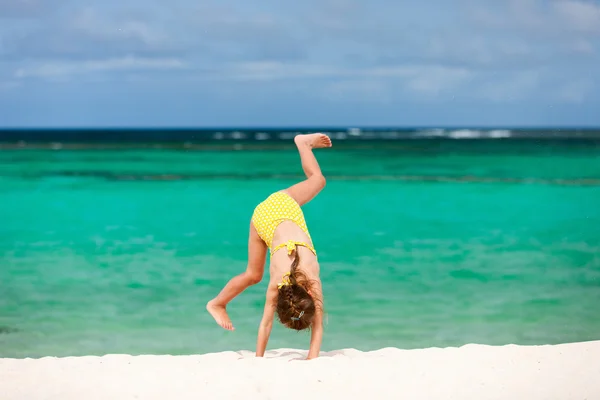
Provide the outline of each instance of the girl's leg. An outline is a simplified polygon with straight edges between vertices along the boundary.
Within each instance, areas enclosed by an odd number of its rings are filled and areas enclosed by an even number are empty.
[[[251,222],[248,246],[248,265],[245,272],[232,278],[215,298],[207,303],[206,308],[220,326],[228,330],[234,330],[233,325],[226,311],[227,304],[247,288],[252,285],[259,283],[262,279],[265,267],[267,247],[263,240],[259,236],[253,224]]]
[[[307,179],[283,191],[288,194],[301,206],[312,200],[324,187],[326,182],[312,149],[317,148],[326,148],[332,146],[330,138],[324,134],[316,133],[315,134],[297,135],[294,139],[300,155],[302,167],[306,175]]]

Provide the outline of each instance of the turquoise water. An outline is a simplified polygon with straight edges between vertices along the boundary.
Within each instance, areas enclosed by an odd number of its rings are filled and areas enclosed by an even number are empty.
[[[600,148],[588,144],[504,142],[460,143],[416,142],[391,145],[334,148],[317,152],[329,184],[319,197],[305,207],[305,214],[320,257],[328,318],[323,349],[354,348],[369,350],[390,346],[410,348],[469,344],[544,344],[600,339]],[[248,226],[253,207],[272,192],[291,185],[302,175],[296,153],[290,146],[273,150],[212,151],[122,150],[8,150],[0,152],[0,357],[59,356],[116,353],[143,354],[190,354],[254,348],[267,279],[243,293],[228,307],[237,331],[225,332],[206,314],[204,306],[232,276],[245,269]],[[309,335],[275,327],[269,347],[308,348]]]

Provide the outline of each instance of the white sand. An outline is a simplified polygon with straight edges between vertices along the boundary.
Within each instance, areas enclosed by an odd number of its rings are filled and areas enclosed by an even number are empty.
[[[296,361],[307,352],[283,349],[269,352],[264,359],[255,358],[250,351],[220,353],[192,356],[145,356],[111,355],[100,357],[84,357],[28,359],[0,359],[0,400],[58,399],[62,400],[125,399],[248,399],[351,399],[355,398],[384,399],[451,399],[464,400],[507,399],[514,400],[555,399],[559,400],[578,399],[600,400],[600,341],[550,346],[519,346],[511,345],[498,347],[471,345],[455,348],[414,350],[384,349],[372,352],[345,350],[322,353],[319,359],[308,361]]]

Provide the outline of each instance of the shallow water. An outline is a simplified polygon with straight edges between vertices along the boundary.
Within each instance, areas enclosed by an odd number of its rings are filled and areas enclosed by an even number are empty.
[[[354,347],[365,351],[390,346],[405,348],[461,345],[467,343],[502,344],[545,344],[600,339],[600,149],[582,143],[403,143],[393,146],[385,144],[363,148],[340,146],[317,153],[329,182],[323,193],[305,207],[305,215],[320,258],[328,317],[323,350]],[[291,185],[302,175],[297,156],[291,147],[267,151],[79,150],[4,150],[0,154],[0,357],[29,357],[118,353],[186,354],[254,348],[267,280],[243,293],[228,307],[237,331],[227,333],[217,326],[203,308],[231,277],[245,268],[248,225],[253,207],[274,191]],[[275,327],[269,347],[308,348],[309,335]]]

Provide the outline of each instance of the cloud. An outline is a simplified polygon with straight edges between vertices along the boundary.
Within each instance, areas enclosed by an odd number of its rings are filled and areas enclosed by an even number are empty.
[[[145,9],[78,5],[63,13],[51,13],[39,28],[11,36],[5,42],[4,57],[37,58],[67,57],[76,58],[119,57],[131,54],[153,57],[188,57],[204,64],[215,63],[267,61],[328,62],[340,64],[347,60],[372,66],[386,64],[425,63],[496,68],[500,65],[541,64],[556,56],[556,51],[566,54],[572,43],[587,44],[587,50],[577,53],[582,57],[594,53],[598,45],[588,37],[574,34],[589,34],[595,27],[597,5],[570,0],[554,1],[550,8],[531,0],[509,0],[500,2],[460,0],[454,5],[440,3],[433,15],[429,7],[414,4],[408,13],[404,6],[389,1],[375,0],[371,3],[344,0],[310,1],[281,8],[261,8],[241,7],[239,2],[222,3],[213,1],[197,4],[180,0],[161,11],[153,2]],[[460,22],[453,21],[453,9],[465,10],[468,20]]]
[[[93,8],[89,7],[82,10],[71,17],[71,21],[68,27],[70,31],[83,35],[87,39],[94,39],[110,41],[114,41],[135,40],[139,45],[148,46],[154,46],[158,47],[167,45],[169,41],[167,33],[160,27],[155,26],[151,27],[148,23],[142,20],[138,17],[134,17],[119,15],[103,15]]]
[[[584,80],[578,79],[567,83],[561,86],[558,90],[555,97],[560,101],[564,101],[569,103],[573,103],[580,104],[584,102],[588,94],[594,90],[594,83],[589,80]]]
[[[0,20],[4,18],[26,18],[39,16],[48,9],[48,3],[41,0],[0,0]]]
[[[597,54],[597,48],[591,43],[593,42],[583,39],[576,39],[571,42],[567,44],[567,51],[576,54],[580,55],[593,56]]]
[[[194,2],[190,0],[174,0],[168,4],[157,0],[131,0],[125,3],[63,0],[51,2],[36,0],[0,0],[0,88],[34,88],[43,94],[45,81],[66,81],[71,92],[83,97],[97,95],[84,84],[94,79],[100,79],[115,90],[131,90],[131,97],[143,97],[151,87],[162,95],[180,99],[180,92],[189,92],[189,96],[226,97],[252,98],[258,91],[265,104],[275,105],[289,101],[326,102],[328,108],[336,104],[388,104],[419,102],[420,106],[456,99],[473,109],[523,105],[538,107],[548,101],[584,104],[598,100],[593,88],[600,84],[600,6],[597,1],[571,0],[468,0],[420,2],[395,2],[391,0],[309,0],[285,4],[272,0],[252,4],[239,0]]]
[[[506,29],[513,29],[523,37],[534,38],[558,38],[562,35],[571,35],[580,33],[591,34],[600,34],[600,4],[587,0],[551,0],[542,2],[535,0],[506,0],[498,2],[479,2],[473,1],[469,10],[471,20],[476,23],[479,28]]]
[[[195,48],[200,43],[211,49],[211,54],[219,60],[245,60],[249,61],[282,60],[294,60],[306,58],[307,52],[307,43],[303,42],[303,37],[290,27],[295,25],[294,21],[285,17],[277,16],[270,13],[249,12],[208,2],[208,4],[193,7],[184,14],[180,20],[188,33],[193,32],[193,37],[186,42],[191,48]]]
[[[530,99],[534,98],[543,78],[541,72],[537,70],[519,71],[520,72],[506,74],[498,79],[490,80],[482,84],[476,91],[481,98],[495,102],[505,103],[509,103],[525,99]]]
[[[20,59],[49,59],[64,58],[77,59],[124,56],[131,53],[148,56],[155,56],[176,55],[178,50],[165,31],[160,27],[152,26],[147,22],[138,17],[109,12],[102,13],[92,8],[85,8],[69,12],[64,15],[60,13],[46,19],[26,30],[21,29],[12,31],[5,35],[4,44],[3,58],[11,60]]]
[[[570,0],[560,0],[553,3],[554,9],[557,14],[562,20],[568,24],[570,28],[577,31],[586,32],[600,33],[600,5],[590,2]]]
[[[374,80],[385,81],[395,80],[404,83],[406,87],[415,92],[426,94],[437,94],[445,89],[453,87],[468,78],[470,74],[469,69],[436,65],[407,65],[392,67],[361,67],[326,65],[304,64],[273,62],[251,62],[245,63],[233,64],[229,67],[218,71],[223,79],[231,79],[247,81],[315,80],[338,80],[344,82],[331,86],[335,88],[343,87],[348,88],[367,87],[371,88],[378,87]],[[216,77],[211,75],[206,79],[212,79]]]
[[[15,71],[14,77],[19,79],[32,77],[37,78],[44,78],[69,77],[75,75],[87,74],[99,72],[129,71],[150,70],[167,70],[182,69],[187,66],[183,61],[176,59],[146,59],[130,56],[126,57],[110,59],[69,62],[42,63],[36,66],[20,68]]]
[[[423,94],[437,96],[448,90],[459,87],[473,74],[473,72],[463,68],[434,67],[421,68],[414,70],[408,81],[408,86],[412,91]]]
[[[14,80],[7,80],[5,81],[0,81],[0,92],[5,91],[7,91],[18,87],[19,86],[19,82]]]
[[[321,95],[326,99],[335,102],[343,101],[344,102],[362,102],[367,101],[377,103],[390,103],[393,98],[390,88],[389,83],[380,80],[358,79],[353,80],[341,80],[325,84]]]

